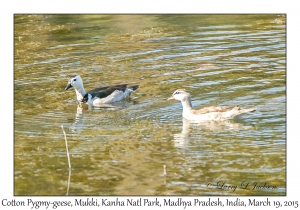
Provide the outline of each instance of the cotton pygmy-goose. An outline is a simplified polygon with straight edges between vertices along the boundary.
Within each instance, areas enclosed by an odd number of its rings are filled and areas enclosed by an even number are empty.
[[[123,99],[129,96],[134,90],[138,89],[138,85],[127,87],[127,84],[122,84],[114,86],[108,86],[104,87],[96,88],[90,91],[86,92],[85,91],[81,77],[78,75],[74,75],[69,78],[68,84],[65,90],[67,90],[72,87],[74,87],[76,94],[78,103],[81,105],[83,103],[87,103],[96,106],[107,103],[111,103],[122,100]]]
[[[249,112],[252,112],[256,110],[256,108],[242,109],[240,107],[236,106],[218,106],[220,107],[213,106],[207,107],[197,110],[196,110],[192,108],[191,99],[190,93],[183,89],[177,89],[168,100],[174,99],[177,100],[181,101],[183,109],[182,115],[185,119],[193,121],[217,120],[221,120],[230,119],[237,115]]]

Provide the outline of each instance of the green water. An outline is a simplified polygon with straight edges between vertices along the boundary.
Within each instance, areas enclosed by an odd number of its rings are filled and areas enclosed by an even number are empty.
[[[286,195],[286,29],[285,16],[279,15],[15,15],[14,22],[14,195],[226,195]],[[133,93],[131,99],[101,107],[77,109],[74,90],[63,91],[70,75],[81,74],[86,90],[102,86],[122,83],[139,84],[140,88]],[[166,100],[177,88],[185,88],[191,93],[193,106],[197,108],[214,105],[239,105],[245,108],[257,107],[256,112],[243,115],[224,123],[190,124],[182,120],[180,102]],[[276,187],[251,190],[240,189],[243,182],[253,186],[255,182]],[[63,125],[67,136],[72,170],[69,174],[64,137],[61,125]],[[227,186],[237,186],[236,190],[222,190],[215,186],[218,182]],[[167,170],[164,177],[164,164]]]

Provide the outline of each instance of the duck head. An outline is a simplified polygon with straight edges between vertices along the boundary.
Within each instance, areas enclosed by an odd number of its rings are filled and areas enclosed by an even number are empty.
[[[181,101],[190,100],[190,95],[186,90],[182,89],[177,89],[168,100],[177,100]]]
[[[81,89],[83,87],[83,83],[81,77],[78,75],[73,75],[75,76],[71,76],[69,79],[67,87],[66,86],[65,90],[71,89],[69,88],[74,87],[76,89]]]

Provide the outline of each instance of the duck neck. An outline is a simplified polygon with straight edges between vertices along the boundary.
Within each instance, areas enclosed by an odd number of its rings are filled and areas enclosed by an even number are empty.
[[[190,96],[186,98],[181,101],[183,108],[183,110],[191,110],[192,108],[191,100]]]
[[[84,97],[86,94],[85,90],[84,89],[83,85],[81,86],[74,87],[76,93],[77,99],[78,101],[82,101]]]

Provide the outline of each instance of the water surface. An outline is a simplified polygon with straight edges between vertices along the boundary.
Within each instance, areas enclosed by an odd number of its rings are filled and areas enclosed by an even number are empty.
[[[286,195],[286,33],[285,16],[281,15],[15,15],[14,27],[14,195],[222,195]],[[132,98],[108,106],[78,109],[73,89],[64,91],[69,75],[79,74],[83,79],[86,90],[101,86],[122,83],[139,84],[140,88],[132,94]],[[232,120],[220,123],[193,124],[183,121],[181,114],[182,109],[179,101],[166,101],[177,88],[185,88],[191,93],[193,106],[197,108],[215,105],[239,105],[246,108],[257,107],[256,112],[243,115]],[[256,182],[260,185],[276,186],[271,189],[242,190],[241,183],[249,183],[249,188]],[[72,169],[69,174],[64,137],[61,124],[66,131],[71,159]],[[226,186],[237,186],[236,191],[219,189],[222,184]],[[164,165],[168,174],[164,177]]]

